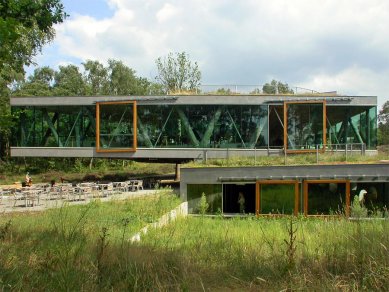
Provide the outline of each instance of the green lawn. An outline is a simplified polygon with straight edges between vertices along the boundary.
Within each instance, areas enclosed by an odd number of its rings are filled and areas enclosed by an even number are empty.
[[[294,165],[308,165],[317,164],[316,153],[312,153],[308,154],[288,154],[286,161],[284,156],[263,156],[244,158],[246,157],[231,157],[228,159],[208,159],[206,163],[202,161],[196,161],[187,163],[182,167],[214,167],[249,166],[261,166]],[[318,164],[338,164],[349,163],[353,164],[360,163],[379,163],[383,160],[389,160],[389,153],[381,151],[376,155],[368,155],[362,156],[358,153],[350,154],[346,157],[343,153],[334,154],[330,153],[320,153]]]

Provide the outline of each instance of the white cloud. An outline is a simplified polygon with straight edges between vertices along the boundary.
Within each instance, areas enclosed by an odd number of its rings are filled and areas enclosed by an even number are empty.
[[[167,3],[157,12],[156,17],[159,23],[170,19],[176,16],[178,12],[178,9],[174,6],[169,3]]]
[[[169,0],[106,0],[113,11],[112,17],[104,19],[93,18],[93,6],[90,15],[76,15],[58,27],[55,46],[60,54],[59,60],[78,58],[81,62],[87,59],[97,59],[103,62],[110,58],[121,59],[141,75],[150,78],[156,75],[154,60],[172,51],[187,51],[193,60],[197,60],[203,73],[203,83],[240,83],[250,84],[266,83],[271,76],[297,86],[309,86],[322,91],[335,90],[348,94],[384,95],[388,90],[384,76],[388,76],[389,68],[389,1],[383,0],[334,0],[320,1],[298,0],[294,1],[282,0],[267,1],[263,0],[236,1],[232,0]]]

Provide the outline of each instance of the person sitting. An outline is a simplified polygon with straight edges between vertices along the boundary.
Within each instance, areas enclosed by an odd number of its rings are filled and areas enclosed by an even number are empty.
[[[32,184],[32,179],[29,174],[29,173],[28,171],[25,177],[25,182],[26,186],[29,186],[29,188]]]

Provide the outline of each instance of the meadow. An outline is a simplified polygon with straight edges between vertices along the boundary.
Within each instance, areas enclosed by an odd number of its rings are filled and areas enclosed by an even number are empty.
[[[35,214],[13,214],[0,216],[0,290],[21,290],[56,291],[60,290],[103,291],[113,290],[150,291],[195,291],[199,290],[274,291],[300,290],[307,291],[383,291],[389,287],[389,222],[385,220],[360,220],[350,221],[340,217],[329,219],[294,217],[273,218],[239,217],[227,219],[221,216],[211,217],[202,216],[181,218],[160,229],[150,229],[137,244],[129,240],[134,233],[180,203],[179,199],[167,189],[149,198],[103,203],[98,201],[84,206],[70,206]]]

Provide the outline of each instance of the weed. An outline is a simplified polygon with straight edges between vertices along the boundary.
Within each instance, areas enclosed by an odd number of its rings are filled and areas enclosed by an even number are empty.
[[[205,193],[203,192],[201,196],[200,200],[198,204],[198,209],[200,214],[203,216],[205,215],[209,207],[209,204],[207,202]]]
[[[10,233],[12,222],[11,220],[8,220],[6,223],[1,226],[0,227],[0,241],[1,241],[5,240],[9,233]]]

